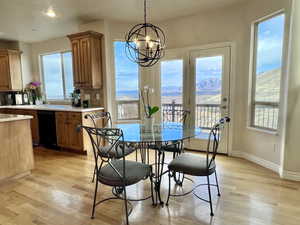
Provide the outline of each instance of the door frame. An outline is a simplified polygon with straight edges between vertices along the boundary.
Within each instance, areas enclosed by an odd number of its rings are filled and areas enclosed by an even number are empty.
[[[214,43],[203,45],[192,46],[180,48],[168,49],[166,51],[166,57],[161,60],[168,60],[170,56],[170,59],[178,57],[180,56],[185,58],[184,62],[184,70],[186,74],[190,74],[189,57],[190,52],[200,50],[205,50],[219,48],[230,47],[230,58],[229,85],[229,100],[230,98],[229,105],[229,114],[231,118],[235,118],[236,114],[235,98],[234,98],[236,91],[236,71],[237,63],[236,65],[237,46],[236,42],[222,42],[218,43]],[[236,127],[235,119],[231,119],[228,129],[229,131],[227,147],[229,156],[232,156],[232,153],[238,149],[233,149],[233,135],[235,135],[234,131],[234,127]],[[153,82],[153,86],[159,94],[156,96],[160,96],[160,64],[159,62],[154,70],[156,74],[153,74],[156,78],[156,82]],[[187,102],[186,95],[183,100],[184,104],[188,103]],[[190,82],[184,80],[184,82]],[[184,93],[187,90],[183,90]]]
[[[190,90],[190,102],[189,106],[191,113],[192,125],[194,125],[196,118],[196,106],[198,103],[196,100],[196,81],[197,77],[196,72],[196,60],[199,58],[208,58],[216,56],[222,56],[222,80],[221,89],[220,110],[221,116],[226,116],[230,115],[230,83],[231,51],[231,47],[219,47],[217,48],[213,48],[201,50],[194,50],[190,52],[190,75],[189,73],[190,78],[190,82],[188,86]],[[188,143],[192,143],[191,145],[187,144],[188,148],[200,150],[205,150],[207,143],[207,139],[198,138],[194,138]],[[222,133],[226,133],[222,138],[221,144],[222,148],[218,152],[228,155],[229,130],[227,125]],[[224,96],[227,98],[227,102],[225,104],[223,101]],[[221,109],[226,104],[227,109]]]

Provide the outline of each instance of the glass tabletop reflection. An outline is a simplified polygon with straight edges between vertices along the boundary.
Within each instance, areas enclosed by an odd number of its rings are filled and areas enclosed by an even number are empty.
[[[183,140],[195,137],[201,136],[202,133],[200,128],[187,127],[182,125],[181,123],[161,123],[153,124],[153,128],[152,126],[151,129],[147,128],[144,124],[140,123],[128,123],[124,124],[118,124],[115,126],[123,131],[124,138],[124,142],[132,142],[136,143],[143,142],[166,142]]]

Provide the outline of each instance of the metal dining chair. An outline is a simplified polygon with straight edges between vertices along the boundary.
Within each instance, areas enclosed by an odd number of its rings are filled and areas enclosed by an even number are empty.
[[[115,199],[119,199],[124,200],[126,219],[126,224],[129,224],[128,218],[132,210],[132,206],[129,211],[127,203],[130,203],[127,198],[126,187],[137,183],[148,178],[150,178],[152,203],[154,204],[153,193],[152,171],[152,167],[146,164],[134,161],[125,160],[125,148],[123,132],[119,129],[109,128],[100,128],[81,126],[88,134],[93,147],[93,150],[96,167],[96,180],[93,204],[92,214],[91,218],[94,219],[95,209],[96,206],[108,200]],[[122,197],[113,193],[115,197],[110,197],[97,202],[97,195],[99,183],[113,187],[113,191],[121,187],[123,193]],[[111,143],[104,151],[101,145],[102,141]],[[118,159],[115,157],[116,153],[122,156]],[[96,137],[100,137],[101,141],[99,143]]]
[[[190,114],[190,111],[186,110],[166,109],[167,110],[163,110],[163,122],[166,123],[177,122],[185,126],[188,118]],[[175,141],[171,142],[166,142],[161,144],[161,146],[150,146],[151,148],[156,149],[158,148],[166,152],[170,152],[173,153],[173,158],[180,153],[183,149],[183,142],[181,141]]]
[[[163,111],[163,122],[169,123],[173,122],[177,122],[181,124],[183,125],[181,126],[186,126],[188,120],[190,115],[190,111],[186,110],[170,109],[166,109],[164,110]],[[154,149],[159,147],[162,151],[166,152],[173,153],[173,159],[184,151],[184,146],[183,141],[173,141],[171,142],[166,142],[161,144],[163,145],[159,146],[154,146]],[[174,177],[173,175],[174,180],[178,185],[182,185],[182,184],[184,177],[181,173],[174,173]]]
[[[220,141],[220,133],[223,128],[225,124],[230,122],[230,117],[224,117],[216,124],[212,128],[209,135],[206,153],[206,157],[194,154],[188,153],[183,153],[179,155],[169,163],[168,167],[169,183],[168,199],[167,200],[166,205],[170,204],[169,203],[170,196],[178,197],[180,196],[184,196],[192,192],[199,199],[209,203],[211,212],[210,215],[212,216],[214,215],[212,206],[211,191],[211,186],[217,186],[218,196],[220,196],[220,192],[217,175],[215,158],[217,154]],[[207,177],[207,184],[199,184],[194,187],[192,191],[182,194],[171,194],[171,177],[176,173],[182,173],[185,175],[203,177],[203,176]],[[209,200],[199,197],[194,191],[197,187],[207,185],[208,187]],[[214,173],[215,177],[216,184],[210,184],[210,180],[209,178]]]
[[[108,128],[112,128],[112,123],[111,114],[108,112],[94,112],[85,115],[85,119],[89,119],[91,121],[94,128],[103,128],[101,127]],[[109,157],[116,159],[122,158],[123,157],[123,153],[120,149],[114,148],[110,150],[110,145],[113,144],[108,141],[110,140],[106,140],[106,143],[101,143],[101,139],[103,139],[99,136],[95,136],[97,145],[101,145],[101,149],[100,153],[103,157],[107,157],[108,150],[109,151]],[[124,153],[126,157],[128,155],[135,151],[134,147],[129,145],[125,145],[125,148]],[[96,164],[94,168],[92,182],[94,182],[96,174],[97,169]],[[97,160],[99,159],[99,155],[97,155]]]

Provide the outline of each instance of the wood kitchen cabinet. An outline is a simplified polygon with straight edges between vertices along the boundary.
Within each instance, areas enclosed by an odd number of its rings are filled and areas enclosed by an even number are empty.
[[[55,113],[56,121],[56,128],[57,142],[58,146],[63,147],[68,147],[69,143],[69,134],[68,115],[66,112],[57,112]]]
[[[63,148],[67,148],[79,151],[86,151],[83,144],[83,132],[77,130],[78,125],[84,124],[83,123],[83,117],[82,119],[83,114],[81,113],[67,112],[56,112],[56,130],[58,147],[59,146]]]
[[[22,90],[23,85],[22,84],[21,60],[21,52],[16,50],[12,50],[0,49],[0,91],[3,91]]]
[[[88,32],[84,32],[68,35],[69,40],[70,39],[72,47],[73,66],[74,82],[74,86],[77,88],[101,88],[103,79],[102,52],[102,46],[101,42],[103,34],[91,31],[86,31]]]

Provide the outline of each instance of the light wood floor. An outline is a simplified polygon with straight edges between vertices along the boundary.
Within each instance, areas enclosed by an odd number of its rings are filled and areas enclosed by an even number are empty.
[[[266,169],[241,159],[221,156],[217,158],[219,178],[222,194],[221,198],[217,197],[216,190],[213,190],[215,215],[212,219],[209,215],[209,205],[197,199],[191,195],[181,198],[171,199],[169,207],[153,207],[150,200],[138,203],[133,203],[134,207],[133,212],[129,218],[132,225],[143,224],[163,225],[172,224],[184,225],[193,224],[206,225],[210,224],[219,225],[266,225],[270,224],[279,225],[300,225],[300,183],[292,182],[279,179],[278,175]],[[60,153],[39,148],[35,150],[35,169],[31,176],[15,181],[0,184],[0,225],[62,225],[123,224],[123,202],[116,200],[107,202],[96,208],[96,218],[91,221],[90,216],[94,186],[91,182],[93,162],[85,156],[81,156],[68,153]],[[149,190],[149,185],[146,181],[137,187],[130,188],[129,196],[148,194]],[[111,188],[100,186],[99,198],[111,195]],[[202,197],[207,197],[207,191],[204,186],[197,191]],[[166,198],[167,184],[165,181],[162,188],[164,198]],[[192,185],[186,182],[184,189],[189,189]]]

